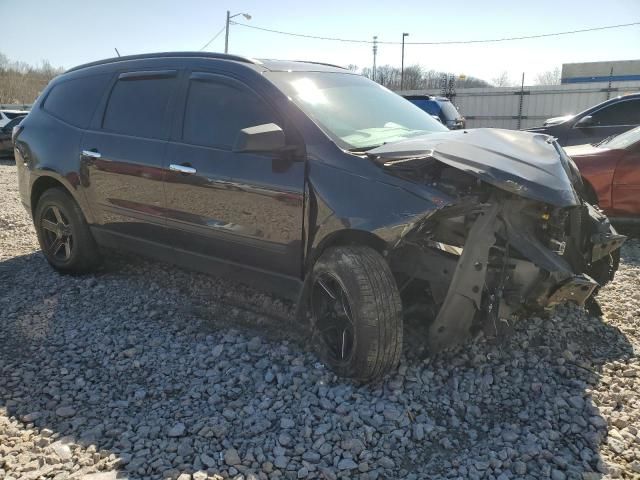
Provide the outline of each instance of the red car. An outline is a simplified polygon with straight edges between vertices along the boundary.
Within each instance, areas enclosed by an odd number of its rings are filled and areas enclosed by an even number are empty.
[[[596,200],[605,213],[615,221],[640,223],[640,126],[631,130],[593,145],[581,145],[566,147],[565,151],[576,163],[585,181],[587,190],[592,200]]]

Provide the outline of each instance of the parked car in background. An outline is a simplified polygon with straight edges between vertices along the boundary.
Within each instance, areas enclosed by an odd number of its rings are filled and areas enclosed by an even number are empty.
[[[19,124],[25,116],[18,116],[0,128],[0,158],[13,157],[13,149],[12,132],[14,127],[19,125]]]
[[[535,127],[526,130],[531,132],[544,133],[555,137],[560,145],[567,146],[597,143],[608,137],[622,133],[640,125],[640,93],[637,93],[614,98],[594,106],[578,114],[552,118],[545,121],[542,127]]]
[[[640,126],[617,136],[608,138],[594,145],[589,144],[576,146],[566,147],[565,151],[576,163],[583,177],[590,199],[593,203],[597,202],[607,215],[620,222],[640,223]]]
[[[546,136],[508,130],[486,129],[449,131],[428,114],[373,81],[342,68],[318,63],[264,60],[200,52],[182,52],[114,58],[77,67],[52,80],[14,133],[20,199],[32,217],[44,256],[54,269],[69,273],[88,272],[101,261],[99,246],[120,248],[268,288],[297,300],[299,320],[309,318],[318,355],[339,374],[368,380],[382,376],[397,365],[403,348],[403,308],[420,307],[438,314],[424,319],[430,331],[424,340],[431,352],[459,343],[485,322],[514,319],[532,308],[550,308],[567,300],[583,305],[601,285],[612,279],[617,266],[613,258],[624,241],[601,213],[582,199],[578,187],[580,176],[561,147]]]
[[[444,125],[451,130],[461,129],[465,128],[465,119],[458,111],[451,101],[445,97],[440,97],[425,95],[404,95],[403,97],[421,109],[440,121]]]
[[[5,109],[0,111],[0,127],[4,126],[12,120],[17,117],[22,117],[28,114],[30,112],[23,110],[9,110]]]

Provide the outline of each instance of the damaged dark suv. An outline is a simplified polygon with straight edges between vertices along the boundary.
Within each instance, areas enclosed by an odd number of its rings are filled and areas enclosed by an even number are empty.
[[[567,301],[584,304],[614,275],[624,237],[617,234],[604,215],[584,200],[581,177],[572,161],[549,135],[490,129],[449,131],[429,115],[384,87],[338,67],[308,62],[260,61],[228,55],[196,53],[167,53],[110,59],[74,68],[52,81],[14,133],[21,199],[33,218],[42,250],[49,263],[60,272],[83,273],[97,266],[105,247],[122,248],[192,268],[252,282],[296,299],[300,318],[310,317],[319,355],[339,374],[366,380],[383,375],[397,364],[402,348],[403,313],[425,304],[431,352],[457,343],[485,321],[505,319]]]

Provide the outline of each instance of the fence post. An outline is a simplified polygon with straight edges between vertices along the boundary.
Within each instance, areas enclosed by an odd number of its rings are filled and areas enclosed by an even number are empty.
[[[606,100],[609,100],[610,98],[611,91],[612,85],[613,69],[613,65],[610,70],[609,80],[608,85],[607,91]]]
[[[523,107],[524,85],[524,78],[525,74],[523,71],[522,75],[521,88],[519,102],[518,114],[517,129],[519,130],[521,129],[522,111]]]

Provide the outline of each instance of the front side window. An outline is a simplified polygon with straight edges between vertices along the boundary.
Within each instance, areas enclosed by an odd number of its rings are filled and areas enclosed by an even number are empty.
[[[640,100],[626,100],[606,107],[596,112],[592,116],[594,125],[602,126],[629,125],[640,125]]]
[[[43,109],[52,115],[72,125],[82,128],[87,128],[91,120],[99,102],[102,98],[107,84],[111,78],[111,74],[99,74],[60,82],[54,86],[47,96],[43,105]]]
[[[266,72],[265,76],[269,79],[301,108],[340,147],[351,150],[367,150],[391,142],[435,132],[448,131],[445,127],[427,113],[403,98],[378,84],[359,75],[343,73],[313,72]]]
[[[113,89],[104,115],[102,128],[111,132],[140,137],[161,139],[166,136],[164,127],[171,97],[178,87],[178,81],[175,76],[163,77],[134,77],[119,79]]]
[[[203,78],[190,80],[189,88],[185,110],[183,129],[183,141],[190,144],[228,149],[232,147],[239,131],[248,127],[270,123],[278,123],[271,111],[257,95],[239,85],[225,82],[213,75],[203,74]]]

